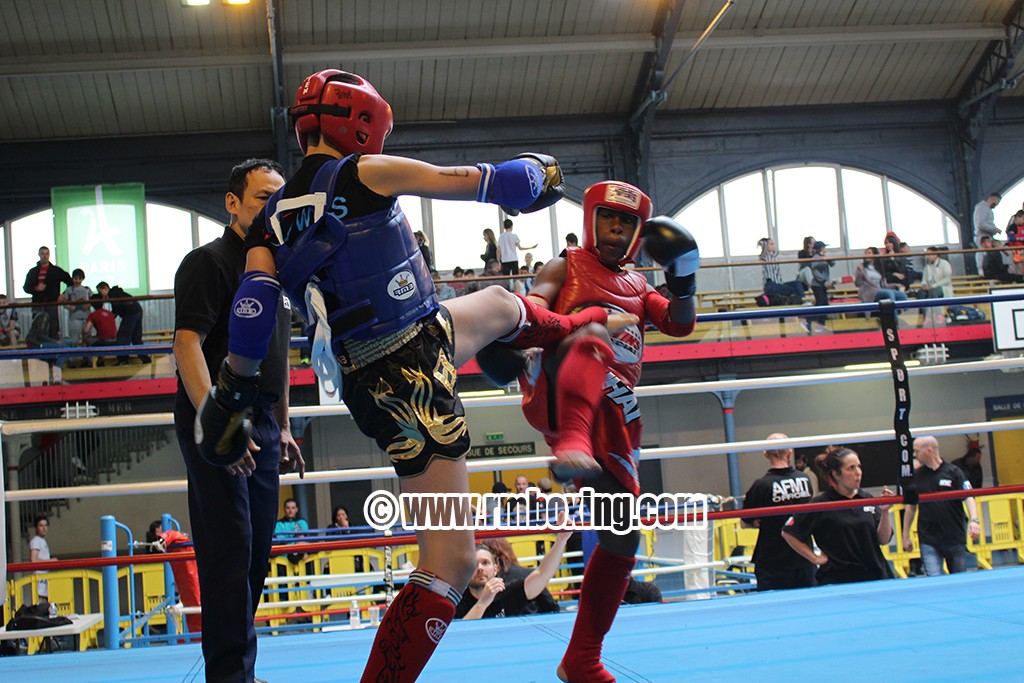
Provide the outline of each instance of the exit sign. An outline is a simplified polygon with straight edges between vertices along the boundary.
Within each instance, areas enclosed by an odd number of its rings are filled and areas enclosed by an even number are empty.
[[[504,440],[504,433],[486,433],[486,441],[491,442],[501,441]]]

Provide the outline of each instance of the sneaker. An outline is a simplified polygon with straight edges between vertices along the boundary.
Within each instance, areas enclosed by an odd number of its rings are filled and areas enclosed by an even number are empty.
[[[803,320],[799,320],[800,327],[808,334],[812,334],[811,328],[810,327],[807,322]]]

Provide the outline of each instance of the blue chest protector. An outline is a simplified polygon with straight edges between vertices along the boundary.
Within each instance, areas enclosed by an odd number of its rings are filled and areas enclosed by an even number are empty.
[[[313,283],[322,295],[326,311],[326,322],[330,327],[332,353],[339,354],[345,338],[366,341],[400,331],[439,308],[433,283],[417,242],[397,201],[388,209],[343,221],[331,212],[337,178],[346,160],[326,162],[316,174],[308,194],[292,198],[282,198],[280,190],[268,200],[265,214],[279,242],[276,254],[276,264],[281,285],[308,324],[308,334],[317,319],[307,299],[307,284]],[[280,216],[286,212],[296,212],[283,227]]]

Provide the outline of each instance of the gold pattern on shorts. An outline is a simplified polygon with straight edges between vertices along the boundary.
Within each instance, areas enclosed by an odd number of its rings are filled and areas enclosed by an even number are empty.
[[[387,447],[387,453],[392,460],[406,460],[413,459],[421,453],[425,445],[425,440],[418,428],[418,424],[414,413],[407,402],[394,396],[392,387],[382,378],[379,382],[376,390],[370,392],[377,406],[389,414],[398,426],[400,432]]]
[[[399,433],[387,447],[387,453],[392,460],[409,460],[418,456],[425,448],[425,439],[419,428],[421,424],[433,440],[442,445],[451,444],[467,432],[464,416],[440,415],[432,405],[434,388],[431,379],[420,369],[400,368],[403,377],[412,389],[409,402],[395,396],[392,388],[385,380],[381,379],[376,390],[370,392],[377,406],[388,413],[398,426]],[[454,378],[454,367],[451,374]]]
[[[450,317],[446,315],[438,314],[435,319],[435,320],[444,333],[449,344],[454,344],[454,334]]]
[[[454,388],[457,377],[457,372],[453,364],[445,352],[441,351],[438,355],[433,372],[434,378],[446,389],[449,394],[454,394]]]

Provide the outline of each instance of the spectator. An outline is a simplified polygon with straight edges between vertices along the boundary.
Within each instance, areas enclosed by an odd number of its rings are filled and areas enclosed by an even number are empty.
[[[480,283],[473,269],[468,269],[463,272],[467,281],[464,287],[464,294],[470,294],[480,290]]]
[[[460,296],[465,293],[466,282],[464,282],[465,272],[461,267],[457,266],[452,270],[452,278],[459,281],[450,283],[448,284],[456,291],[456,296]]]
[[[38,348],[45,349],[64,348],[65,344],[60,340],[55,338],[50,335],[52,317],[46,311],[34,308],[34,313],[31,325],[25,339],[26,348]],[[59,368],[63,368],[67,358],[63,356],[47,361],[51,368],[55,365]]]
[[[25,292],[31,295],[33,304],[43,304],[33,307],[32,314],[34,319],[36,313],[42,312],[46,314],[48,319],[47,336],[53,339],[60,339],[57,307],[45,304],[57,302],[60,294],[60,287],[62,283],[68,286],[73,284],[72,278],[65,270],[50,262],[50,251],[48,247],[42,245],[38,251],[39,260],[36,265],[28,271],[23,288]]]
[[[523,266],[526,270],[527,273],[532,272],[534,259],[532,252],[527,252],[524,256]]]
[[[817,241],[813,236],[805,236],[803,239],[803,248],[798,252],[797,257],[799,259],[809,259],[813,258],[815,252],[814,245]]]
[[[277,522],[274,529],[274,535],[278,543],[285,544],[304,542],[300,539],[293,540],[298,536],[309,529],[305,519],[299,517],[299,510],[297,502],[293,498],[289,498],[284,501],[283,508],[284,514]],[[299,564],[307,556],[303,553],[290,553],[286,556],[294,564]]]
[[[527,278],[515,277],[510,280],[511,290],[512,291],[517,294],[525,297],[529,289],[527,286]],[[524,266],[513,270],[512,275],[528,275],[529,271]]]
[[[501,235],[498,240],[498,250],[501,269],[501,273],[506,275],[518,273],[519,266],[517,250],[526,250],[536,248],[537,244],[526,246],[521,245],[519,238],[513,233],[513,224],[512,220],[506,218],[503,223],[503,230]]]
[[[547,477],[542,477],[537,483],[537,487],[542,494],[551,494],[553,491],[553,485],[551,479]]]
[[[742,518],[741,525],[746,528],[759,528],[759,533],[752,557],[754,564],[758,591],[808,587],[813,586],[816,567],[794,551],[781,535],[786,516],[776,515],[756,518]],[[755,481],[746,494],[743,504],[745,508],[760,508],[807,503],[812,499],[810,478],[790,465],[793,452],[791,448],[764,450],[764,456],[771,466],[765,476]],[[789,438],[785,434],[774,433],[768,436],[769,441]]]
[[[515,489],[518,494],[522,494],[525,493],[530,484],[527,475],[517,475],[514,483]]]
[[[97,293],[90,297],[93,312],[89,315],[83,328],[83,340],[86,345],[107,346],[117,345],[117,324],[113,313],[105,308],[102,295]],[[105,364],[101,357],[97,357],[96,366],[101,367]]]
[[[429,246],[429,242],[425,234],[421,231],[418,230],[413,233],[428,269],[429,270],[434,271],[434,266],[431,252]]]
[[[962,500],[956,499],[926,502],[918,505],[907,504],[903,522],[903,544],[906,551],[912,550],[911,526],[919,508],[918,535],[922,559],[926,575],[938,576],[943,574],[943,560],[949,574],[965,572],[966,568],[966,533],[976,542],[980,537],[980,527],[976,504],[972,496]],[[938,442],[934,437],[926,436],[914,439],[914,458],[922,465],[914,471],[914,482],[920,494],[972,489],[971,485],[959,468],[942,460]],[[970,525],[964,514],[965,504],[970,516]]]
[[[638,581],[631,575],[622,603],[627,604],[658,603],[662,602],[663,598],[662,594],[659,588],[653,583]]]
[[[983,237],[993,238],[1002,231],[995,226],[993,209],[1001,202],[1001,194],[993,192],[988,198],[977,203],[973,208],[974,241],[971,246],[982,246]],[[984,254],[978,252],[975,259],[980,271],[983,266]]]
[[[497,576],[507,584],[516,581],[525,581],[531,574],[532,570],[519,564],[518,559],[511,544],[507,538],[489,538],[481,543],[491,551],[497,570]],[[560,611],[559,605],[546,587],[535,598],[528,600],[521,610],[520,614],[556,613]]]
[[[86,275],[82,269],[77,268],[72,271],[72,284],[58,297],[58,301],[65,303],[65,307],[69,312],[69,327],[67,335],[68,343],[72,346],[79,346],[84,344],[83,330],[90,313],[90,306],[89,301],[92,295],[91,289],[83,284]],[[91,366],[91,360],[83,358],[72,362],[71,367],[80,367]]]
[[[902,264],[903,271],[906,276],[906,280],[908,287],[914,283],[920,281],[922,277],[922,272],[915,269],[914,259],[911,255],[912,251],[907,242],[900,242],[900,252],[903,256],[897,257]]]
[[[922,276],[919,299],[953,297],[952,268],[948,261],[941,257],[938,247],[927,247],[926,262]],[[923,326],[942,325],[945,321],[943,312],[934,307],[925,309]]]
[[[795,454],[794,459],[794,468],[798,471],[808,476],[810,480],[811,484],[812,495],[816,495],[819,491],[819,478],[813,468],[808,472],[809,464],[805,453],[800,452]]]
[[[97,291],[106,299],[111,299],[111,309],[114,315],[121,318],[117,334],[117,345],[142,345],[143,311],[140,303],[119,286],[111,287],[108,283],[101,281],[97,286]],[[144,354],[139,354],[138,358],[142,364],[148,364],[152,361],[149,356]],[[129,362],[128,355],[119,356],[118,365],[127,365]]]
[[[481,276],[488,277],[496,277],[504,274],[500,263],[496,260],[490,260]],[[511,285],[509,280],[491,280],[486,282],[486,286],[495,285],[500,286],[507,290],[511,291]]]
[[[566,235],[565,240],[566,243],[564,248],[559,254],[559,258],[565,258],[566,252],[570,249],[574,249],[579,247],[578,240],[578,236],[574,233],[571,232]]]
[[[482,261],[486,264],[492,260],[498,260],[498,245],[493,230],[489,228],[485,228],[482,233],[485,244],[485,251],[480,257]]]
[[[1006,232],[1007,240],[1007,246],[1011,248],[1010,254],[1012,263],[1011,267],[1011,271],[1017,274],[1024,274],[1024,210],[1019,210],[1011,220]]]
[[[971,446],[963,456],[953,461],[953,464],[961,469],[970,483],[972,488],[976,489],[983,487],[983,471],[981,463],[981,449],[977,447]]]
[[[18,316],[17,309],[8,307],[7,294],[0,294],[0,345],[9,346],[16,346],[20,340],[21,331],[18,325]]]
[[[501,516],[507,503],[507,497],[504,495],[509,493],[510,489],[502,481],[498,481],[493,484],[491,492],[493,494],[488,500],[488,508],[485,513],[492,518]]]
[[[437,271],[431,269],[431,277],[434,282],[435,292],[439,301],[444,301],[454,299],[457,295],[455,289],[446,282],[442,281],[441,276]]]
[[[57,557],[51,557],[46,537],[49,529],[49,521],[48,516],[40,514],[35,517],[34,523],[36,535],[29,542],[30,554],[29,561],[33,563],[42,562],[51,562],[56,561]],[[37,584],[38,597],[43,600],[48,599],[48,583],[46,579],[38,579]],[[34,574],[42,574],[47,573],[38,569]]]
[[[811,287],[815,306],[828,306],[829,302],[828,290],[833,286],[830,276],[830,266],[834,264],[825,257],[827,244],[821,241],[816,241],[813,246],[814,254],[811,264],[812,283]],[[824,326],[828,316],[822,315],[814,319],[820,331],[829,332],[829,330]]]
[[[868,502],[862,507],[830,510],[798,514],[789,518],[782,529],[783,538],[799,555],[818,566],[816,578],[819,585],[857,582],[891,578],[893,574],[879,547],[880,544],[888,543],[892,535],[891,521],[888,512],[889,505],[872,505]],[[869,500],[873,497],[861,490],[862,468],[858,454],[847,448],[831,446],[816,458],[816,466],[828,479],[829,489],[813,498],[811,502],[826,502],[860,499]],[[812,536],[822,554],[815,554],[810,545]],[[881,492],[884,497],[894,495],[886,485]]]
[[[347,508],[343,505],[338,505],[333,508],[332,515],[332,523],[327,527],[330,529],[339,529],[343,535],[352,533],[350,527],[349,514]]]
[[[865,258],[857,267],[855,273],[855,283],[858,288],[858,296],[861,301],[866,303],[879,301],[883,299],[889,299],[897,301],[907,301],[907,295],[903,292],[896,289],[888,282],[884,278],[878,269],[879,251],[876,247],[868,247],[865,251]]]
[[[1024,276],[1012,273],[1004,262],[1001,251],[997,250],[992,237],[986,235],[980,239],[980,244],[981,248],[991,250],[984,253],[981,267],[984,277],[1006,283],[1020,283],[1024,282]]]
[[[160,553],[165,551],[151,544],[159,543],[163,544],[162,535],[163,529],[161,520],[154,520],[149,526],[145,538],[145,543],[150,544],[147,548],[147,553],[152,554]]]
[[[785,303],[799,304],[802,300],[805,292],[804,283],[798,280],[785,282],[782,278],[781,269],[777,261],[779,256],[774,240],[768,237],[764,237],[757,242],[760,249],[759,259],[762,263],[762,274],[764,295],[770,300],[777,298],[782,298],[786,299]]]
[[[900,240],[894,232],[888,232],[884,239],[884,256],[876,264],[876,269],[880,261],[882,276],[893,289],[906,290],[909,286],[910,282],[904,257],[901,256]]]
[[[558,570],[565,547],[571,532],[562,532],[557,534],[553,547],[545,554],[539,566],[522,579],[513,579],[507,582],[498,576],[498,566],[491,550],[483,545],[478,545],[476,551],[477,567],[456,609],[455,617],[469,620],[485,618],[515,616],[523,614],[530,600],[536,599],[546,588],[547,584]]]

